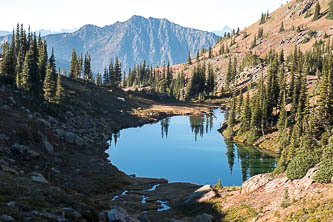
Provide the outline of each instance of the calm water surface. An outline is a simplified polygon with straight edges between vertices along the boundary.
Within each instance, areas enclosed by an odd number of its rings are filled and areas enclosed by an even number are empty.
[[[225,141],[223,137],[217,130],[220,124],[224,119],[224,114],[217,110],[215,110],[213,115],[208,115],[200,117],[180,116],[168,118],[154,124],[147,124],[142,127],[125,129],[114,135],[107,153],[109,153],[111,162],[121,170],[128,174],[134,174],[140,177],[146,177],[165,178],[172,182],[188,182],[198,184],[216,184],[220,177],[224,186],[240,185],[244,181],[251,176],[261,173],[270,172],[276,167],[276,162],[275,158],[269,156],[251,147],[239,146],[229,142]]]

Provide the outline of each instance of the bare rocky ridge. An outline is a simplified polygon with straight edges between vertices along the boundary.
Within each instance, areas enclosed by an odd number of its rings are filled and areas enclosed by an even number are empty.
[[[134,16],[124,22],[118,22],[112,25],[103,27],[99,27],[92,25],[85,25],[76,32],[69,34],[61,34],[49,35],[45,37],[48,44],[48,49],[55,48],[55,55],[58,61],[67,61],[68,65],[70,61],[73,47],[79,54],[89,52],[92,58],[92,67],[94,71],[103,71],[105,66],[109,64],[111,59],[119,57],[123,70],[127,70],[135,64],[141,63],[145,60],[148,65],[161,65],[164,63],[177,64],[185,62],[189,51],[193,57],[197,50],[201,50],[201,48],[207,48],[214,45],[218,37],[215,34],[194,29],[182,27],[165,19],[146,18],[139,16]]]

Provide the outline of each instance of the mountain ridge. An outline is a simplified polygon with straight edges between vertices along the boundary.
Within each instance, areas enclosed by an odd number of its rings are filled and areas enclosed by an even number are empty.
[[[69,62],[71,58],[72,50],[74,47],[79,54],[89,52],[92,58],[92,67],[94,71],[101,71],[109,64],[110,60],[118,56],[124,70],[132,68],[134,64],[138,64],[144,61],[154,66],[169,62],[172,64],[177,64],[185,62],[189,52],[193,57],[200,48],[207,48],[215,44],[218,38],[215,34],[205,31],[201,31],[196,29],[183,27],[172,22],[166,19],[160,19],[151,17],[147,18],[135,15],[123,22],[117,22],[113,24],[102,27],[90,24],[84,25],[80,29],[73,33],[59,34],[49,35],[45,37],[48,43],[49,52],[53,46],[56,50],[55,53],[56,57]]]

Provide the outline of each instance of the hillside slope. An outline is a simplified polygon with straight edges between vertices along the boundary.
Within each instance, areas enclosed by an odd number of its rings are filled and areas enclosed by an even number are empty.
[[[231,38],[224,39],[215,45],[212,49],[212,57],[208,58],[208,51],[200,56],[199,61],[192,59],[192,64],[180,64],[171,67],[175,75],[179,75],[183,71],[186,77],[190,78],[195,67],[199,64],[210,64],[215,73],[217,84],[217,93],[221,92],[225,84],[225,79],[228,67],[229,60],[237,59],[239,66],[246,55],[250,53],[258,55],[263,58],[268,54],[270,50],[274,50],[278,52],[283,49],[286,57],[294,51],[296,45],[304,52],[311,49],[315,42],[321,40],[326,42],[333,36],[333,20],[326,19],[328,11],[328,6],[329,0],[320,0],[321,10],[320,19],[316,21],[312,21],[313,16],[317,0],[293,0],[271,13],[263,25],[259,22],[260,15],[258,15],[258,22],[240,31],[240,35],[235,35]],[[252,67],[243,75],[248,77],[244,79],[240,73],[236,81],[245,82],[255,76],[254,81],[259,81],[258,72],[262,70],[260,67]],[[221,54],[220,51],[224,45],[225,50],[228,45],[230,53]],[[258,29],[263,28],[263,38],[258,38]],[[252,46],[255,35],[257,39],[256,45],[253,49]],[[286,31],[280,32],[282,22],[285,30]],[[305,18],[307,10],[310,16]]]

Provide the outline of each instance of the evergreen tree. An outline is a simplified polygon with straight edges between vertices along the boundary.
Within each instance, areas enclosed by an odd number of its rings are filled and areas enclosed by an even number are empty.
[[[239,132],[239,134],[241,134],[249,130],[250,129],[251,115],[250,98],[249,89],[248,89],[245,100],[243,103],[243,106],[241,112],[241,124]]]
[[[78,75],[78,61],[76,51],[73,47],[71,62],[70,65],[70,70],[69,77],[72,78],[76,78],[80,77]]]
[[[22,69],[20,85],[23,90],[27,91],[31,91],[32,87],[33,63],[34,62],[33,53],[32,49],[26,53],[26,54]]]
[[[257,37],[255,36],[252,44],[250,48],[251,49],[255,48],[257,46],[256,39],[257,41]]]
[[[263,29],[261,26],[258,30],[258,39],[262,39],[263,37]]]
[[[121,82],[122,77],[121,79],[122,72],[121,69],[121,65],[120,65],[118,57],[116,57],[114,69],[114,86],[119,87]]]
[[[55,96],[55,100],[56,104],[61,104],[63,101],[65,97],[65,94],[64,89],[61,82],[61,79],[60,70],[57,77],[56,91]]]
[[[38,65],[41,79],[41,82],[43,82],[46,74],[47,65],[48,55],[47,50],[47,46],[46,41],[44,41],[40,40],[39,47]]]
[[[190,65],[192,65],[192,61],[190,60],[192,60],[191,57],[190,52],[188,52],[187,64],[188,63]]]
[[[43,88],[44,95],[44,99],[49,102],[53,102],[54,100],[55,85],[53,75],[53,69],[49,63],[47,66],[47,70],[46,75],[44,79]]]
[[[208,75],[206,85],[206,93],[209,94],[210,94],[214,92],[215,84],[214,72],[209,62],[208,67]]]
[[[282,21],[280,28],[279,33],[281,33],[285,31],[283,22]]]
[[[89,54],[88,53],[85,55],[84,64],[83,79],[87,80],[91,82],[93,81],[93,76],[91,66],[91,58]]]
[[[321,10],[320,5],[318,1],[315,7],[315,10],[313,19],[311,20],[315,21],[319,19],[320,17],[320,8]]]
[[[333,20],[333,0],[331,0],[329,3],[329,7],[328,14],[326,18],[327,18],[331,20]]]

